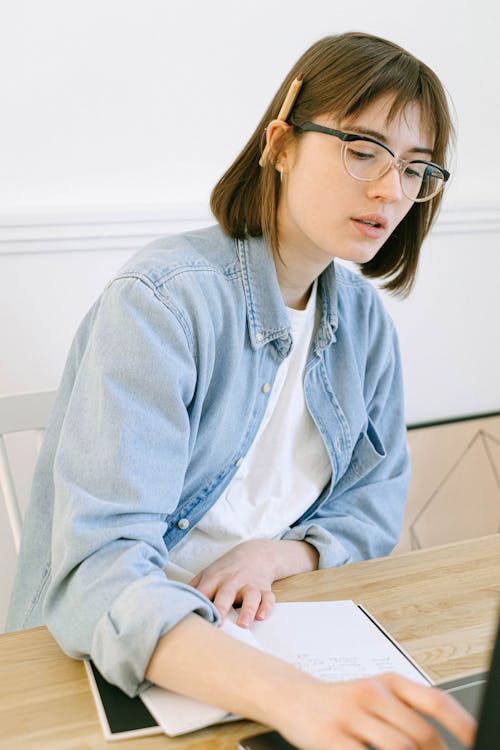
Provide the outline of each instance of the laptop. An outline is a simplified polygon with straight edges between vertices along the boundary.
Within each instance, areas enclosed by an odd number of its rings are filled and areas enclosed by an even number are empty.
[[[494,649],[489,671],[469,676],[437,686],[449,693],[471,713],[478,719],[478,729],[472,750],[500,750],[500,624],[499,622]],[[270,731],[262,734],[250,736],[242,739],[239,744],[239,750],[296,750],[293,745],[287,742],[278,732]],[[449,750],[465,750],[464,746],[434,721],[430,720],[439,730]],[[341,748],[332,748],[332,750],[341,750]]]
[[[500,750],[500,621],[499,623],[489,672],[474,675],[438,686],[449,693],[471,713],[478,719],[478,729],[472,750]],[[443,729],[439,728],[450,750],[462,750],[463,746]]]

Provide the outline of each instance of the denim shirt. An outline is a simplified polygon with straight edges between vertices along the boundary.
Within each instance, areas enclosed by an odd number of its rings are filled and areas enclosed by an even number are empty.
[[[91,657],[105,677],[133,696],[148,685],[143,675],[159,638],[192,611],[215,623],[219,618],[211,601],[189,585],[169,580],[164,573],[169,550],[182,539],[215,502],[235,474],[258,429],[276,373],[294,344],[271,253],[262,238],[231,239],[218,226],[157,240],[130,260],[111,282],[84,319],[73,341],[34,477],[8,620],[9,630],[46,623],[64,651],[75,658]],[[331,461],[332,478],[315,502],[283,535],[283,539],[307,541],[317,549],[321,568],[389,554],[399,537],[409,472],[405,433],[400,358],[395,330],[372,284],[333,261],[318,279],[321,317],[304,372],[305,402],[324,442]],[[280,470],[270,459],[269,471]]]

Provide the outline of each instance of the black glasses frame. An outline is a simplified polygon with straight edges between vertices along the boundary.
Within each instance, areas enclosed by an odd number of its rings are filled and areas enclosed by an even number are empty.
[[[358,141],[363,141],[372,143],[385,149],[392,157],[396,162],[396,166],[399,163],[406,165],[411,164],[423,164],[438,170],[442,173],[445,184],[450,177],[450,172],[443,167],[431,161],[417,159],[407,160],[402,159],[392,151],[392,149],[385,144],[371,137],[358,134],[348,133],[311,122],[306,122],[300,125],[293,123],[293,127],[302,132],[318,132],[333,136],[340,139],[343,143]],[[431,196],[423,200],[428,200],[435,196]]]

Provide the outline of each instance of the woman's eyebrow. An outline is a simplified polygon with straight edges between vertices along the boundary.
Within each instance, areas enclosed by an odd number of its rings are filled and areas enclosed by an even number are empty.
[[[376,131],[364,127],[352,125],[345,125],[348,130],[361,135],[365,135],[373,138],[380,141],[385,144],[387,143],[387,139],[385,135]],[[406,150],[407,152],[423,154],[428,154],[432,156],[433,152],[431,148],[416,146]]]

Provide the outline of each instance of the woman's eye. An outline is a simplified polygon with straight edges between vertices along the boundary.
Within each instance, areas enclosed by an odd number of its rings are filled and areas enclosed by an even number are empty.
[[[354,158],[362,160],[369,160],[374,158],[375,154],[366,151],[356,150],[350,147],[349,151],[349,155],[353,157]]]
[[[427,176],[425,166],[422,164],[416,164],[412,167],[410,164],[405,170],[405,177],[416,177],[420,180]]]

